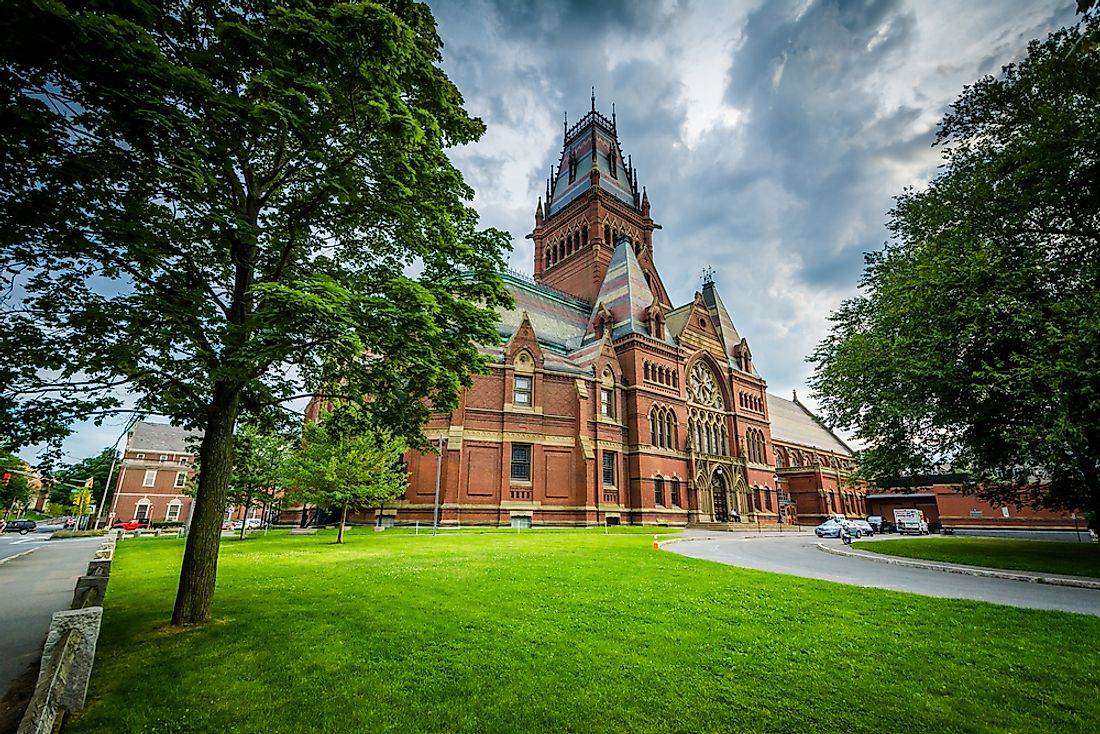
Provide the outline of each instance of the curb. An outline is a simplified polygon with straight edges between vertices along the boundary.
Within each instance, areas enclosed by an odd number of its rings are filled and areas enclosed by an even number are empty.
[[[1100,590],[1100,582],[1081,578],[1071,577],[1047,576],[959,565],[923,561],[899,557],[882,555],[861,551],[854,551],[828,546],[823,543],[817,543],[817,548],[824,552],[839,556],[865,559],[876,562],[943,572],[1051,585]]]
[[[0,566],[8,562],[27,555],[33,552],[39,548],[37,546],[27,550],[2,559],[0,559]]]
[[[787,532],[788,533],[756,534],[757,533],[733,536],[724,531],[717,531],[712,535],[670,538],[666,540],[662,540],[657,543],[659,549],[663,549],[664,545],[683,542],[709,541],[734,539],[737,540],[751,540],[756,538],[808,536],[812,534],[808,532],[803,533]]]

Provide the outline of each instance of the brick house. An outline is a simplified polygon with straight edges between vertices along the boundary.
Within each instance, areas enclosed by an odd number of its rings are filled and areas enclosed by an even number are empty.
[[[153,522],[186,522],[192,500],[183,491],[194,472],[195,448],[202,436],[171,425],[139,421],[130,429],[120,465],[109,517],[109,523],[134,519],[149,520]]]
[[[500,344],[486,350],[495,359],[490,375],[477,376],[454,412],[435,416],[424,429],[434,443],[442,437],[443,455],[408,453],[410,487],[404,497],[380,511],[387,520],[431,522],[438,470],[443,523],[590,525],[605,523],[681,525],[738,522],[815,524],[831,514],[865,515],[864,488],[851,480],[852,451],[799,402],[772,395],[754,363],[748,340],[739,333],[710,276],[688,303],[673,305],[654,263],[654,222],[646,189],[639,188],[637,171],[621,151],[614,114],[610,119],[593,109],[564,133],[561,156],[535,209],[533,279],[507,272],[502,277],[515,298],[515,309],[500,315]]]

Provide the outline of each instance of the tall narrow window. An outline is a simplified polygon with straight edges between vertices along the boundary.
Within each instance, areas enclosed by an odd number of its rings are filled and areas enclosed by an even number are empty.
[[[513,402],[515,405],[528,406],[532,405],[532,378],[528,376],[515,375],[514,380],[514,391]]]
[[[151,504],[148,500],[142,499],[136,506],[134,515],[135,519],[144,521],[149,519]]]
[[[173,500],[168,504],[166,513],[165,520],[169,522],[175,522],[179,520],[181,508],[181,504],[179,500]]]
[[[603,469],[603,484],[613,486],[616,484],[616,460],[617,454],[613,452],[604,451],[602,455]]]
[[[146,470],[145,472],[142,486],[147,487],[151,487],[155,485],[155,481],[157,472],[156,470]]]
[[[614,404],[614,395],[613,390],[606,388],[601,388],[601,411],[604,416],[611,417],[615,417]]]
[[[671,505],[678,507],[680,506],[680,493],[679,480],[676,478],[672,478],[670,483],[671,495]]]
[[[655,480],[654,484],[655,506],[664,506],[664,479],[658,476]]]
[[[177,472],[174,484],[175,488],[181,488],[186,485],[187,477],[187,472],[181,472]]]
[[[532,448],[530,444],[512,444],[511,468],[510,475],[511,479],[522,481],[530,481],[531,477],[531,450]]]

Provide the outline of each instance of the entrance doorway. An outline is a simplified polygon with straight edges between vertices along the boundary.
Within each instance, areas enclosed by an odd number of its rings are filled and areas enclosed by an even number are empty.
[[[714,522],[729,522],[728,504],[725,479],[722,469],[718,467],[712,476],[712,491],[714,511]]]

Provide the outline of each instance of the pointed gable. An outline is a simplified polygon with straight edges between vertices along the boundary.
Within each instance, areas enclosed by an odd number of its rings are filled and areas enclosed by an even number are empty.
[[[742,351],[748,349],[747,343],[738,333],[728,311],[724,305],[713,282],[708,280],[704,284],[702,295],[702,299],[709,313],[732,366],[736,369],[741,369],[739,357]],[[752,373],[756,375],[756,370],[752,367]]]
[[[647,324],[655,298],[647,283],[644,272],[628,239],[620,238],[601,286],[585,337],[585,343],[600,338],[605,330],[598,327],[608,320],[608,313],[612,322],[612,339],[630,333],[649,334]]]
[[[527,311],[523,311],[520,323],[507,342],[504,348],[505,362],[511,362],[519,352],[526,352],[530,355],[535,367],[541,367],[544,360],[543,354]]]

